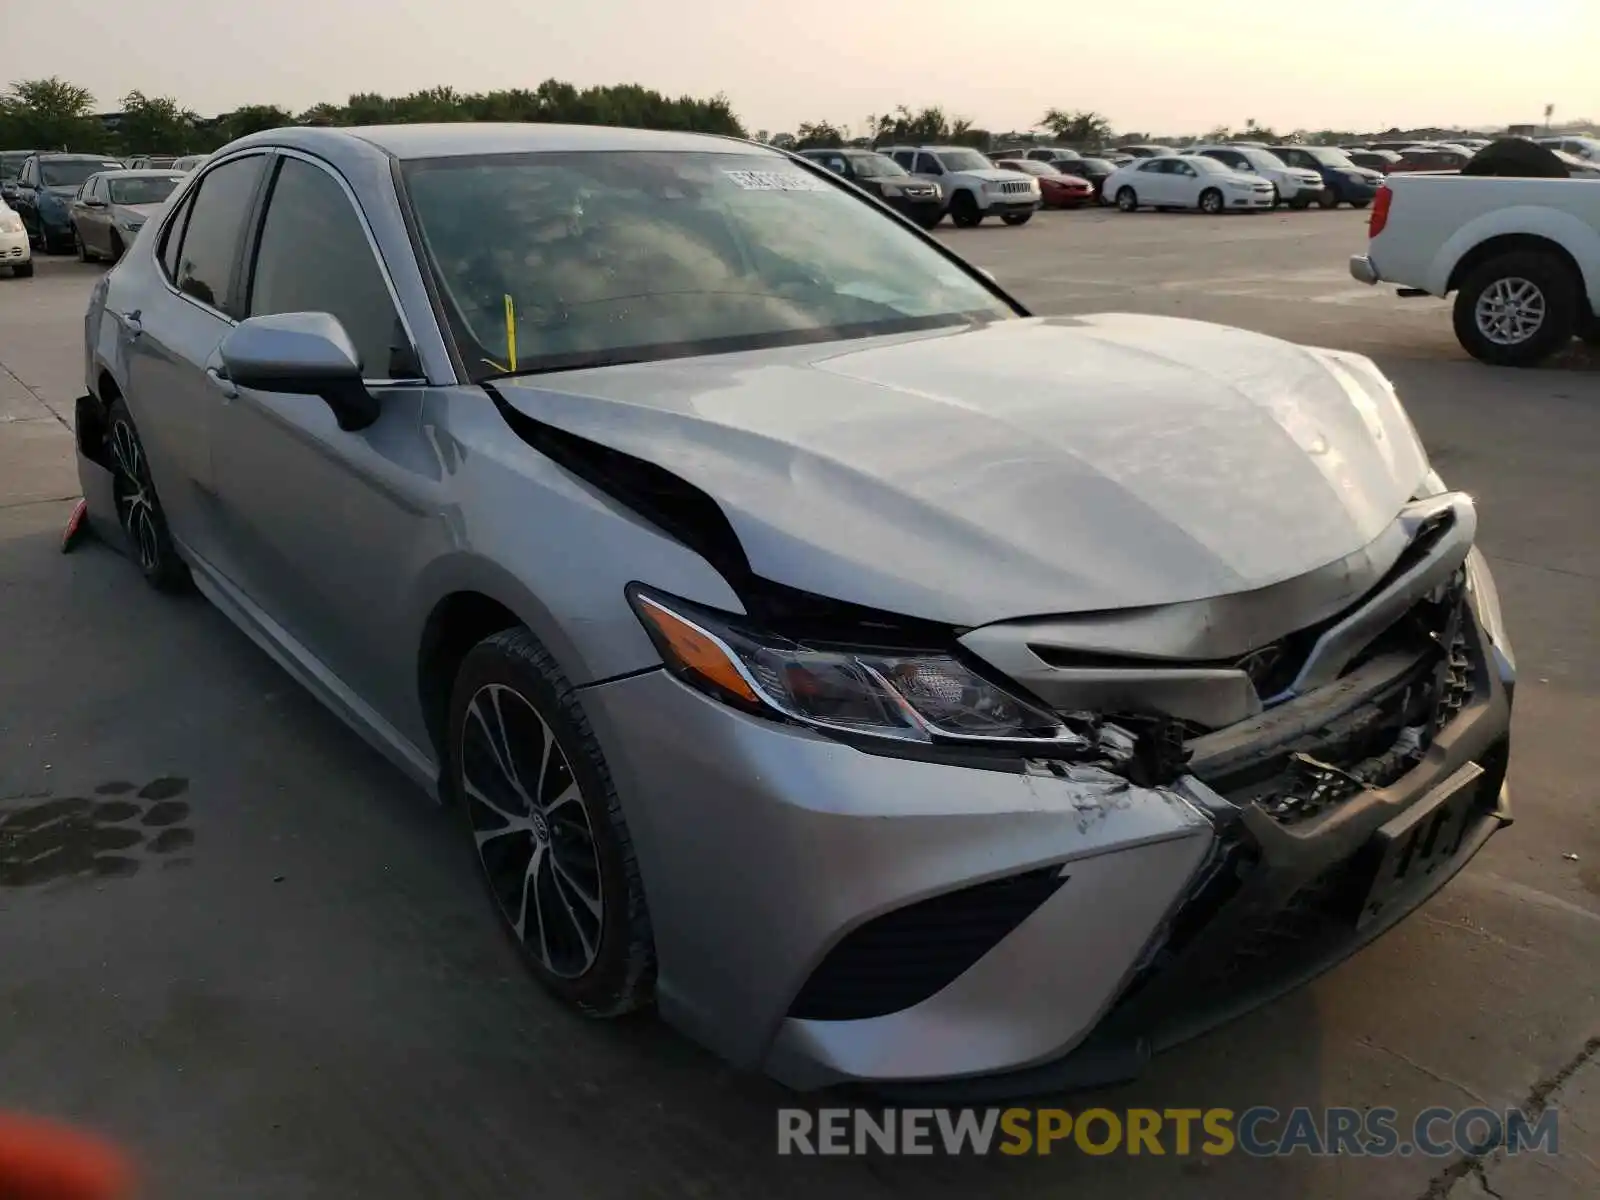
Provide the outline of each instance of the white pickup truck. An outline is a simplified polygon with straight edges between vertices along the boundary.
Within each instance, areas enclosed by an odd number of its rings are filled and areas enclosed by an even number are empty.
[[[1463,347],[1485,363],[1532,367],[1569,343],[1574,335],[1600,343],[1600,180],[1418,174],[1389,177],[1377,196],[1370,216],[1368,253],[1350,259],[1350,274],[1365,284],[1398,284],[1402,294],[1444,297],[1455,292],[1454,329]]]

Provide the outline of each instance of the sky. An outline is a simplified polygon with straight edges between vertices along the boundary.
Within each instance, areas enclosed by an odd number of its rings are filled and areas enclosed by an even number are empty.
[[[114,111],[128,90],[170,96],[207,117],[248,103],[275,103],[294,111],[362,91],[395,95],[444,84],[466,92],[530,86],[552,77],[582,85],[634,82],[674,95],[725,93],[750,132],[792,130],[803,120],[827,120],[864,134],[867,114],[936,104],[991,131],[1031,128],[1049,107],[1101,111],[1121,131],[1183,134],[1254,121],[1283,131],[1537,122],[1552,103],[1558,120],[1600,116],[1600,0],[1110,0],[1010,0],[1004,4],[956,0],[590,0],[571,5],[512,0],[149,0],[111,12],[103,0],[0,0],[0,45],[6,46],[4,82],[56,75],[91,89],[99,111]]]

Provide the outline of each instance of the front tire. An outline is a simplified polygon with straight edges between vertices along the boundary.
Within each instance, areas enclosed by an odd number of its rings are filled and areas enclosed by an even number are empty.
[[[78,261],[86,263],[91,261],[91,256],[86,244],[82,239],[80,232],[74,224],[72,234],[73,246]]]
[[[1131,213],[1136,212],[1139,206],[1137,195],[1133,188],[1124,186],[1116,193],[1116,203],[1119,210],[1125,213]]]
[[[1309,208],[1312,202],[1311,197],[1301,196],[1297,196],[1289,202],[1289,207],[1295,211],[1304,211]]]
[[[1213,188],[1209,188],[1202,192],[1199,198],[1199,209],[1208,215],[1219,215],[1224,211],[1225,203],[1221,192]]]
[[[572,688],[549,653],[527,629],[515,628],[492,635],[473,648],[463,661],[452,691],[448,731],[447,792],[460,803],[483,877],[505,927],[521,949],[528,966],[545,987],[584,1014],[599,1018],[618,1016],[648,1004],[654,992],[655,956],[642,880],[630,836],[602,751]]]
[[[34,274],[34,264],[31,260],[27,262],[12,267],[13,278],[31,278]]]
[[[1337,194],[1330,188],[1324,188],[1318,198],[1319,207],[1325,210],[1332,210],[1337,209],[1339,202]]]
[[[1462,346],[1476,358],[1493,366],[1533,367],[1567,344],[1579,328],[1579,287],[1568,264],[1551,254],[1524,251],[1502,255],[1479,265],[1466,277],[1456,297],[1453,312],[1454,329]]]
[[[1371,202],[1368,200],[1363,200],[1359,201],[1351,201],[1350,204],[1353,209],[1360,210],[1368,208]]]
[[[984,216],[971,193],[966,191],[959,191],[951,200],[950,213],[953,224],[961,228],[973,228],[980,225]]]
[[[1027,224],[1032,218],[1033,212],[1027,212],[1025,213],[1010,213],[1002,214],[1002,219],[1005,224],[1012,226],[1021,226]]]
[[[113,475],[113,496],[118,518],[141,573],[149,584],[159,591],[174,592],[183,590],[189,581],[188,572],[177,553],[150,474],[147,457],[125,401],[119,396],[111,405],[108,414],[105,447],[107,459]]]
[[[125,252],[125,247],[119,234],[113,229],[110,239],[112,256],[111,260],[113,264],[120,261]]]

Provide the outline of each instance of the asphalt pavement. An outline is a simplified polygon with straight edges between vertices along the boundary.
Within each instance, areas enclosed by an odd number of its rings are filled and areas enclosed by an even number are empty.
[[[1122,1107],[1389,1106],[1408,1114],[1433,1106],[1555,1104],[1564,1114],[1558,1158],[1094,1157],[1069,1152],[1019,1159],[779,1159],[774,1110],[790,1100],[775,1084],[733,1073],[646,1015],[603,1026],[571,1016],[536,989],[496,927],[450,813],[436,809],[200,599],[158,597],[103,546],[59,554],[59,533],[77,493],[67,422],[82,383],[81,315],[97,267],[44,258],[34,279],[0,282],[0,1104],[87,1121],[138,1149],[157,1197],[693,1197],[697,1200],[810,1197],[1351,1197],[1379,1200],[1496,1195],[1509,1200],[1600,1195],[1600,825],[1595,808],[1600,732],[1600,374],[1576,352],[1552,369],[1511,373],[1469,362],[1453,343],[1445,306],[1361,287],[1344,274],[1344,258],[1362,248],[1362,216],[1347,212],[1213,218],[1096,212],[1042,214],[1027,226],[942,234],[1040,312],[1148,311],[1228,322],[1303,341],[1372,353],[1396,381],[1443,476],[1479,499],[1482,539],[1499,581],[1521,668],[1511,774],[1516,822],[1419,914],[1317,983],[1158,1060],[1139,1083],[1071,1103]]]

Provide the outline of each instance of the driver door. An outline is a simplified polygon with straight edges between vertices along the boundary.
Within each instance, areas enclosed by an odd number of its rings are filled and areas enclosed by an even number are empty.
[[[400,596],[422,528],[439,517],[416,498],[427,486],[417,475],[423,383],[418,359],[367,228],[344,181],[319,162],[285,153],[277,159],[254,244],[253,267],[246,282],[245,317],[295,312],[327,312],[340,320],[360,355],[367,384],[383,403],[378,421],[362,431],[342,432],[331,409],[317,397],[235,388],[223,377],[212,425],[213,466],[222,524],[239,584],[280,629],[348,687],[394,721],[396,713],[378,698],[414,694],[415,681],[398,664]]]
[[[1163,176],[1168,182],[1169,194],[1172,203],[1190,207],[1198,207],[1198,197],[1201,190],[1201,180],[1198,170],[1191,164],[1174,159],[1168,159],[1165,163],[1166,171]]]

